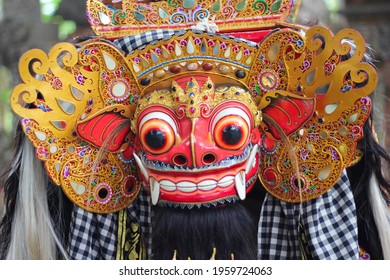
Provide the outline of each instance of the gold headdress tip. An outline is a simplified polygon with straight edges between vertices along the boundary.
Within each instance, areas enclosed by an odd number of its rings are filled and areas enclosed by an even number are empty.
[[[277,23],[289,20],[290,14],[294,14],[300,0],[255,0],[237,1],[233,4],[230,0],[186,0],[164,1],[145,1],[123,0],[117,3],[119,1],[101,0],[88,0],[86,5],[87,11],[87,18],[92,28],[97,35],[103,35],[107,38],[115,38],[134,35],[147,30],[176,30],[189,29],[196,26],[202,26],[202,23],[212,20],[211,24],[217,28],[220,32],[227,32],[244,31],[263,28],[272,27]]]
[[[197,93],[199,90],[199,85],[197,81],[194,77],[191,77],[187,84],[186,90],[186,94],[193,93]]]
[[[174,79],[172,82],[172,89],[176,87],[176,88],[180,86],[178,84]]]
[[[182,88],[176,81],[172,81],[171,90],[172,97],[174,101],[174,102],[178,103],[182,102],[184,94],[184,92]]]
[[[174,80],[173,80],[171,85],[171,89],[172,93],[176,93],[181,92],[183,91],[180,85]]]
[[[205,83],[203,84],[201,92],[202,91],[209,91],[214,89],[214,83],[210,77],[207,77],[207,79]]]

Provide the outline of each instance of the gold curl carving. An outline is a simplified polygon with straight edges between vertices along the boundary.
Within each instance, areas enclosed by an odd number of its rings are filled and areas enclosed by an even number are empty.
[[[78,55],[76,49],[73,45],[66,43],[62,43],[54,46],[47,56],[42,50],[31,50],[24,55],[19,64],[19,70],[23,83],[16,86],[11,94],[11,108],[18,114],[23,117],[37,120],[41,126],[57,130],[58,136],[63,137],[70,137],[76,120],[76,116],[81,112],[85,103],[84,99],[77,99],[71,94],[71,88],[86,93],[87,89],[83,86],[75,82],[75,77],[71,70],[77,62]],[[61,131],[59,130],[49,122],[52,120],[59,120],[66,124]],[[34,106],[26,107],[26,103]],[[87,99],[87,93],[83,96]],[[75,109],[69,109],[72,105]],[[63,104],[67,104],[66,108]]]
[[[373,66],[364,61],[365,46],[364,41],[360,34],[354,30],[348,29],[340,31],[335,35],[329,30],[324,27],[320,27],[316,26],[307,30],[305,37],[305,50],[295,59],[286,61],[287,75],[291,85],[299,85],[301,94],[311,97],[316,97],[317,101],[317,113],[322,117],[332,122],[338,119],[343,111],[352,106],[357,99],[369,95],[374,89],[377,83],[377,79],[376,72]],[[338,108],[331,114],[326,114],[325,108],[328,104],[339,104]],[[293,91],[297,92],[298,87],[289,89]]]

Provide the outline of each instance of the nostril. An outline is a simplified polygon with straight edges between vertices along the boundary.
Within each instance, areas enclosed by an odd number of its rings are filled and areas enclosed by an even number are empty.
[[[178,166],[182,166],[186,164],[187,164],[187,160],[185,156],[181,154],[180,154],[173,156],[173,163]]]
[[[207,165],[214,163],[216,160],[216,156],[214,154],[210,153],[205,153],[207,154],[203,155],[203,163]]]

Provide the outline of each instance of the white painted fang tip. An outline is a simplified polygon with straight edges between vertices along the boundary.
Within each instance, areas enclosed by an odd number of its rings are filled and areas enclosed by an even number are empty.
[[[149,173],[145,166],[143,164],[140,158],[134,153],[133,154],[133,155],[139,168],[141,172],[147,181],[148,179],[149,181]]]
[[[150,178],[150,184],[151,196],[152,204],[155,205],[156,205],[159,199],[160,193],[160,185],[158,181],[153,178]]]
[[[256,144],[252,149],[246,164],[246,168],[245,173],[248,174],[250,170],[251,170],[254,163],[255,159],[258,149],[258,145]]]
[[[246,197],[246,185],[245,173],[244,171],[240,171],[235,177],[235,187],[238,195],[241,200],[244,200]]]

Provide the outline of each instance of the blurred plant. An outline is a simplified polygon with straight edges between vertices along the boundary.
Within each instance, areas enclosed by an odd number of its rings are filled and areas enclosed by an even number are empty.
[[[68,20],[64,20],[62,17],[55,14],[62,0],[40,0],[41,8],[41,13],[42,21],[46,23],[53,23],[58,24],[59,27],[58,32],[59,40],[64,40],[68,38],[69,34],[72,34],[76,29],[76,23],[72,21]]]
[[[13,114],[11,111],[9,104],[9,100],[10,92],[12,88],[12,77],[11,72],[7,67],[0,65],[0,173],[2,172],[4,167],[4,163],[11,159],[11,154],[12,139],[11,135],[14,122]],[[2,179],[0,182],[0,218],[3,213],[3,200]]]
[[[0,131],[7,133],[10,133],[12,129],[13,123],[13,116],[9,108],[9,99],[10,93],[12,86],[12,78],[11,73],[7,67],[3,66],[0,65],[0,121]]]
[[[337,25],[343,26],[345,23],[345,19],[339,12],[343,9],[345,8],[345,1],[343,0],[323,0],[329,12],[330,19],[332,23],[335,26],[339,26]]]

